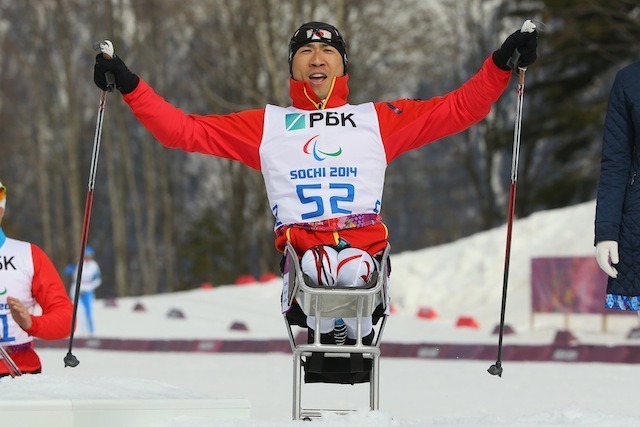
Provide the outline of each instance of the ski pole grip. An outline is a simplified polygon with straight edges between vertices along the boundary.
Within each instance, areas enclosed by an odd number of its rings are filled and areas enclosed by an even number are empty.
[[[111,72],[106,72],[105,75],[106,82],[107,84],[107,88],[108,92],[113,92],[113,91],[115,87],[115,78],[113,73]]]
[[[531,20],[526,20],[523,24],[521,28],[521,32],[527,32],[531,33],[535,31],[537,27],[535,23]]]
[[[113,73],[113,72],[105,72],[105,76],[107,87],[108,92],[112,92],[115,88],[115,77]],[[103,58],[107,59],[111,59],[112,57],[106,53],[103,52]]]
[[[512,55],[507,62],[507,66],[514,71],[517,70],[517,66],[519,59],[521,55],[519,51],[515,49]]]
[[[111,41],[107,40],[102,40],[104,41],[93,42],[93,48],[102,52],[103,59],[112,59],[115,55],[113,45]],[[112,92],[115,88],[115,77],[113,72],[105,72],[105,78],[108,92]]]
[[[527,68],[518,67],[518,61],[521,55],[519,51],[516,49],[509,60],[508,60],[507,64],[511,69],[515,71],[519,68],[521,69],[525,69]],[[526,32],[531,33],[535,31],[537,27],[535,23],[531,20],[526,20],[523,24],[521,28],[521,34]]]

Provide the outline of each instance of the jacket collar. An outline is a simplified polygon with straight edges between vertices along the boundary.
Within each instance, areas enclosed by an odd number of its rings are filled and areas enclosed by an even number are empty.
[[[294,107],[305,110],[314,110],[339,107],[346,104],[349,92],[348,83],[348,75],[334,78],[332,87],[324,103],[317,97],[310,84],[303,81],[297,81],[290,77],[290,96],[293,102]]]

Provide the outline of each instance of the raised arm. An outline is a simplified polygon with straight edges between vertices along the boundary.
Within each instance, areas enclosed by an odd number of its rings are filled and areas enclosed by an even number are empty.
[[[380,127],[387,155],[388,163],[404,152],[421,146],[444,137],[463,131],[484,118],[490,112],[492,104],[502,95],[509,81],[514,53],[518,54],[517,66],[526,67],[537,59],[537,34],[534,24],[527,20],[522,28],[511,34],[504,42],[483,64],[480,70],[459,88],[443,96],[424,101],[418,100],[405,100],[377,103],[376,107],[380,121]]]
[[[106,73],[112,73],[115,79],[115,86],[119,90],[137,118],[154,136],[159,142],[168,147],[217,156],[239,161],[255,169],[260,170],[259,150],[264,120],[264,110],[252,110],[226,115],[199,115],[187,114],[175,107],[160,96],[145,82],[129,70],[121,58],[114,54],[107,59],[101,54],[97,54],[94,69],[94,83],[103,90],[108,89],[105,77]]]

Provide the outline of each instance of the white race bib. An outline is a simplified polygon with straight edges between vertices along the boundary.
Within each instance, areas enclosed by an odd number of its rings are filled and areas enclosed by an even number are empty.
[[[334,109],[307,111],[292,107],[284,108],[268,105],[265,111],[265,127],[260,149],[261,167],[271,208],[276,219],[276,228],[284,224],[313,222],[350,215],[367,213],[380,214],[385,172],[387,167],[386,156],[379,129],[377,114],[372,102],[354,106],[348,104]]]

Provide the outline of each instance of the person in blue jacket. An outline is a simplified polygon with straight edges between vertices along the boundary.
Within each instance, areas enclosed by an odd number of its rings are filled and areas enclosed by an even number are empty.
[[[640,184],[638,174],[640,167],[640,61],[618,70],[611,90],[605,122],[602,152],[600,180],[597,195],[595,226],[596,259],[601,269],[609,276],[607,285],[606,306],[613,309],[640,311]]]

